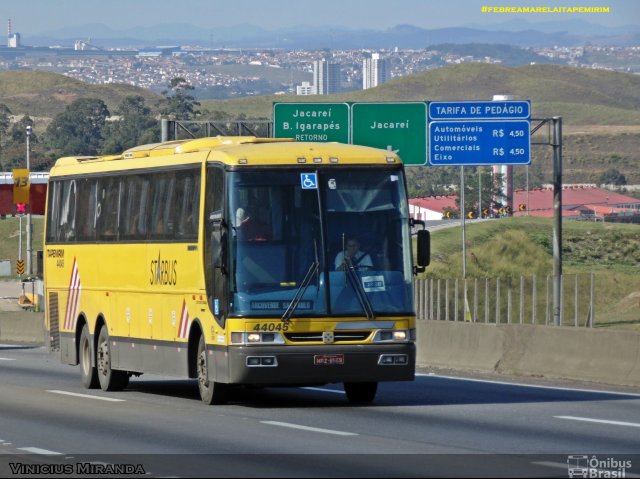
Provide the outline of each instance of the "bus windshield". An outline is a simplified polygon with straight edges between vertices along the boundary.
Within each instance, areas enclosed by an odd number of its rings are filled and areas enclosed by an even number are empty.
[[[233,315],[284,317],[286,310],[297,317],[325,315],[384,315],[413,312],[411,280],[411,244],[402,170],[369,168],[301,170],[249,170],[228,172],[229,257],[230,293],[229,313]]]

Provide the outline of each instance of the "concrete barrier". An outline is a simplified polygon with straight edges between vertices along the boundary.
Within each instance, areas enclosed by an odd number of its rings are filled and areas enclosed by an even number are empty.
[[[640,332],[616,330],[588,329],[512,324],[508,325],[474,324],[459,322],[425,320],[417,322],[417,365],[525,376],[539,376],[597,382],[617,385],[640,386]]]
[[[541,376],[640,387],[640,332],[621,330],[588,329],[512,324],[473,324],[461,322],[418,320],[417,325],[417,365],[425,367],[435,367],[523,376]],[[0,341],[44,344],[44,313],[0,311]]]
[[[0,341],[25,343],[34,344],[44,344],[44,313],[38,313],[19,311],[4,311],[0,313]]]

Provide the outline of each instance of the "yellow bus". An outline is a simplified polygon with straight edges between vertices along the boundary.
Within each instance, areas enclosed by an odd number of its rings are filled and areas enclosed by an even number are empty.
[[[197,378],[201,399],[209,404],[226,402],[231,386],[300,386],[342,382],[350,402],[372,402],[380,381],[413,380],[415,368],[415,320],[412,279],[428,262],[428,233],[423,229],[418,236],[418,266],[413,266],[411,233],[403,165],[397,156],[385,150],[333,143],[299,143],[288,140],[248,137],[216,137],[139,146],[114,156],[60,158],[50,172],[44,244],[47,342],[65,364],[80,365],[83,386],[111,391],[126,388],[131,377],[146,373]]]

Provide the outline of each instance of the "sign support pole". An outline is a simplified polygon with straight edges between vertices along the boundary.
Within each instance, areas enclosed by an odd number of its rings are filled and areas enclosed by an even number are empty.
[[[32,230],[31,207],[30,202],[27,206],[27,229],[26,233],[27,247],[26,272],[28,277],[33,274],[32,255]],[[30,125],[26,127],[26,155],[27,171],[30,176],[30,137],[32,128]]]
[[[562,243],[562,117],[553,117],[553,158],[554,200],[553,204],[554,212],[553,245],[553,270],[554,274],[553,291],[554,324],[557,326],[562,326],[562,287],[561,283],[562,275],[562,251],[561,247]]]

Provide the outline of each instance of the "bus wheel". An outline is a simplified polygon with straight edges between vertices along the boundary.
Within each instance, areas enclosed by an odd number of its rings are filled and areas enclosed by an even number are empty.
[[[103,326],[100,331],[97,350],[96,361],[98,377],[102,390],[107,391],[114,391],[121,390],[127,386],[129,379],[126,371],[113,370],[111,366],[111,355],[107,327]]]
[[[210,380],[208,374],[208,363],[207,352],[205,346],[204,338],[201,336],[198,344],[197,361],[197,368],[198,384],[200,396],[203,402],[208,405],[226,403],[228,399],[228,385]]]
[[[96,368],[91,366],[91,340],[88,327],[85,323],[82,329],[79,346],[79,359],[81,375],[81,380],[84,387],[88,389],[95,389],[99,387],[99,385]]]
[[[369,403],[373,401],[377,392],[378,382],[344,382],[344,390],[350,403]]]

